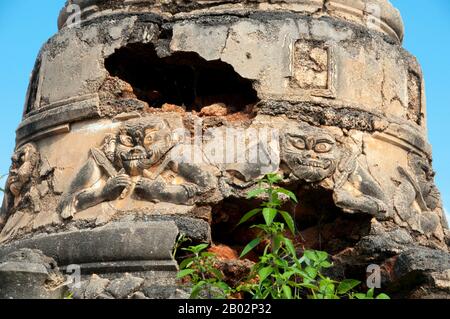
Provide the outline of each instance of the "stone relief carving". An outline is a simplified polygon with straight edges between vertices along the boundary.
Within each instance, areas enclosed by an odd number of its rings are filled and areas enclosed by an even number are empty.
[[[430,210],[434,210],[441,207],[440,193],[435,184],[434,181],[435,172],[433,170],[428,160],[414,153],[409,153],[408,158],[409,166],[415,174],[421,194],[428,209]]]
[[[174,204],[189,205],[194,197],[212,185],[212,176],[202,171],[200,165],[183,161],[179,154],[181,146],[173,134],[167,122],[158,118],[146,118],[142,119],[131,120],[122,125],[117,134],[111,134],[107,136],[101,148],[92,148],[87,162],[81,169],[71,184],[68,192],[64,194],[58,209],[64,219],[70,218],[77,212],[104,202],[119,200],[131,196],[136,199],[153,202],[166,202]]]
[[[0,229],[2,229],[6,222],[9,216],[13,214],[16,210],[25,208],[33,205],[34,211],[40,211],[36,200],[32,200],[36,195],[36,189],[32,187],[32,181],[36,176],[40,161],[40,156],[35,144],[29,143],[18,148],[14,153],[12,157],[12,164],[6,184],[5,191],[4,201],[2,206],[2,210],[0,214]]]
[[[356,152],[346,147],[325,129],[314,127],[304,123],[286,130],[282,138],[281,166],[283,170],[287,172],[296,179],[308,183],[318,183],[328,179],[333,180],[334,200],[336,205],[349,213],[361,212],[382,218],[389,216],[388,199],[378,182],[373,178],[368,170],[362,165],[361,152]]]
[[[443,236],[438,232],[442,213],[441,209],[440,194],[434,183],[434,172],[429,164],[428,160],[414,153],[408,153],[409,168],[397,167],[401,177],[398,186],[394,195],[394,205],[395,209],[402,221],[407,223],[413,229],[421,233],[429,234],[433,234],[439,237]]]
[[[366,165],[364,165],[365,161],[364,154],[357,152],[350,152],[342,159],[338,168],[339,173],[334,177],[335,181],[333,197],[336,205],[348,213],[367,213],[375,217],[380,220],[387,219],[392,217],[391,201],[379,182],[373,177]]]
[[[287,129],[282,137],[282,159],[288,170],[292,174],[300,180],[310,183],[319,182],[332,175],[335,171],[341,155],[340,150],[337,145],[336,139],[325,130],[316,128],[305,124]]]

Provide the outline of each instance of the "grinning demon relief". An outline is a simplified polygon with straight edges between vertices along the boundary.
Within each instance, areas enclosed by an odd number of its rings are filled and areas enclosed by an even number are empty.
[[[37,212],[39,209],[35,200],[35,189],[33,183],[37,178],[38,173],[37,172],[40,161],[40,157],[36,145],[32,143],[28,143],[18,148],[14,153],[11,159],[12,163],[6,183],[3,204],[0,211],[0,231],[6,223],[8,218],[15,212],[21,209],[25,209],[32,206],[33,210]]]
[[[147,207],[147,203],[167,203],[190,207],[216,205],[229,196],[243,197],[263,172],[252,164],[249,172],[249,163],[235,163],[231,173],[221,165],[210,160],[197,162],[188,160],[183,154],[183,150],[193,147],[170,126],[166,120],[154,116],[124,121],[115,134],[106,134],[102,145],[90,149],[87,161],[78,172],[63,195],[51,194],[57,201],[56,210],[62,220],[69,220],[80,212],[103,203],[110,203],[122,210],[133,210]],[[391,219],[398,224],[405,223],[410,228],[428,234],[433,233],[444,223],[439,220],[442,214],[439,193],[434,185],[433,174],[429,161],[416,154],[409,154],[408,167],[399,167],[397,176],[392,177],[392,185],[381,184],[370,172],[362,144],[359,139],[343,133],[339,128],[317,127],[298,121],[280,124],[269,121],[266,125],[275,127],[279,132],[276,162],[272,167],[284,176],[284,184],[288,187],[315,185],[332,191],[334,204],[343,212],[368,214],[379,220]],[[7,191],[0,216],[0,230],[14,212],[27,206],[32,210],[33,196],[37,188],[42,189],[39,173],[39,154],[37,145],[30,143],[17,149],[13,157],[13,164],[6,187]],[[250,140],[251,144],[269,148],[274,146]],[[270,154],[272,150],[266,149],[262,153]],[[190,150],[203,154],[204,150]],[[240,177],[243,183],[235,183]]]
[[[362,164],[362,154],[360,150],[351,148],[339,138],[339,139],[326,130],[305,124],[300,123],[285,129],[281,139],[281,169],[288,174],[290,181],[296,180],[306,184],[310,183],[323,184],[333,188],[333,197],[335,204],[347,213],[366,213],[383,220],[390,215],[389,202],[387,196],[380,185]]]
[[[196,197],[208,191],[215,184],[213,174],[204,170],[199,165],[183,160],[179,155],[180,145],[166,121],[158,118],[146,118],[126,122],[119,130],[117,134],[111,134],[106,137],[101,148],[92,148],[87,163],[82,167],[58,206],[58,210],[64,220],[73,217],[75,213],[101,203],[124,199],[129,197],[139,200],[151,202],[164,202],[182,205],[193,205]]]

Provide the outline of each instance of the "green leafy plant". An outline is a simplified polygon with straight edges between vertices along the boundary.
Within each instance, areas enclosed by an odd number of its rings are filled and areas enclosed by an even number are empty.
[[[175,245],[172,252],[172,256],[175,260],[177,254],[179,250],[182,246],[184,244],[189,241],[191,240],[184,235],[186,234],[179,234],[176,241]]]
[[[210,299],[225,299],[231,294],[232,290],[223,280],[224,277],[221,271],[215,267],[217,261],[215,255],[206,251],[209,245],[207,244],[201,244],[196,246],[192,246],[182,249],[190,253],[189,257],[183,260],[180,265],[180,271],[178,274],[178,279],[188,278],[192,285],[190,298],[193,299],[201,298]]]
[[[389,299],[388,295],[382,294],[375,296],[373,288],[366,293],[361,293],[353,291],[361,284],[358,280],[348,279],[339,282],[323,275],[324,270],[332,267],[328,253],[322,251],[306,250],[299,256],[293,241],[286,236],[289,231],[295,236],[295,223],[290,213],[280,209],[287,201],[298,202],[295,194],[286,189],[276,186],[282,179],[276,174],[267,174],[259,183],[259,187],[248,194],[248,199],[264,198],[260,207],[252,210],[243,216],[238,225],[246,223],[258,216],[262,216],[264,224],[254,224],[249,227],[259,229],[259,235],[242,250],[241,259],[258,246],[264,250],[258,261],[253,267],[250,274],[243,283],[236,287],[229,287],[223,280],[223,274],[215,268],[215,255],[203,251],[209,246],[205,244],[184,249],[192,253],[192,257],[184,260],[180,266],[179,278],[189,277],[190,281],[193,285],[191,298],[197,298],[204,287],[209,290],[206,296],[211,294],[211,288],[215,287],[221,297],[226,297],[236,292],[243,292],[249,295],[254,299],[300,299],[304,298],[315,299]]]

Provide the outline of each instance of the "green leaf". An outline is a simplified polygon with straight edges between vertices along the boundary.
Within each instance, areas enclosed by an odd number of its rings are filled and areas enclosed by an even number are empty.
[[[218,282],[213,285],[217,287],[220,289],[225,293],[226,293],[231,290],[230,286],[228,286],[225,282],[221,281]]]
[[[327,297],[333,294],[334,294],[335,286],[332,282],[332,280],[328,278],[324,279],[322,279],[319,284],[319,288],[322,293],[324,293]]]
[[[274,236],[273,241],[273,248],[272,246],[273,252],[274,254],[278,253],[279,249],[281,248],[281,244],[283,241],[284,237],[282,235],[278,234],[279,235]]]
[[[238,226],[244,223],[262,211],[261,207],[256,209],[254,209],[247,213],[243,216],[238,224]]]
[[[329,268],[333,266],[333,264],[328,261],[324,261],[320,263],[319,266],[323,268]]]
[[[354,298],[363,300],[364,299],[371,299],[366,297],[368,296],[364,295],[366,294],[361,293],[357,293],[352,295]]]
[[[305,250],[304,253],[304,255],[308,260],[313,261],[317,261],[317,254],[316,256],[315,251],[307,250]]]
[[[309,283],[299,283],[298,285],[302,287],[307,288],[313,290],[318,290],[318,287],[316,285]]]
[[[281,181],[282,181],[282,177],[276,173],[272,173],[274,174],[267,174],[266,177],[269,182],[273,184],[275,184]]]
[[[244,257],[246,255],[257,246],[258,246],[261,241],[261,239],[260,238],[256,238],[247,245],[242,252],[240,256],[240,258]]]
[[[366,296],[371,299],[373,298],[374,294],[374,288],[370,288],[372,289],[368,289],[370,290],[368,291]]]
[[[296,195],[292,192],[283,188],[278,188],[274,190],[276,191],[275,192],[284,194],[288,196],[293,202],[298,203],[298,201]]]
[[[252,199],[257,197],[266,192],[266,190],[262,188],[258,188],[258,189],[253,190],[248,193],[247,198],[248,199]]]
[[[337,293],[340,294],[345,294],[349,292],[349,291],[353,289],[361,283],[361,282],[356,280],[350,279],[344,279],[339,285],[337,289]]]
[[[321,262],[327,260],[329,255],[328,254],[327,252],[319,251],[315,251],[315,252],[317,256],[317,260]]]
[[[287,285],[283,285],[282,288],[284,296],[287,299],[292,299],[292,292],[291,288]]]
[[[215,258],[216,256],[216,254],[215,253],[207,252],[203,252],[200,254],[201,258],[205,259],[210,258]]]
[[[263,213],[264,218],[266,223],[266,225],[270,226],[275,218],[278,212],[276,209],[270,208],[264,208],[262,213]]]
[[[295,235],[295,223],[291,215],[287,212],[283,211],[279,211],[280,215],[281,214],[287,225],[292,234]]]
[[[223,275],[219,270],[215,268],[211,268],[210,271],[215,277],[216,279],[221,280],[223,279]]]
[[[280,276],[282,277],[284,281],[288,281],[295,273],[295,271],[287,271]]]
[[[209,247],[209,244],[202,244],[195,246],[189,248],[193,251],[191,252],[193,252],[197,254]]]
[[[389,299],[391,298],[387,295],[383,293],[379,294],[376,298],[377,299]]]
[[[179,266],[181,270],[182,269],[188,268],[192,265],[193,261],[193,258],[189,258],[185,259],[181,262]]]
[[[177,275],[177,277],[178,279],[183,278],[192,274],[196,272],[194,269],[183,269],[185,270],[181,270]]]
[[[203,287],[204,286],[208,283],[204,281],[201,281],[199,282],[193,286],[192,291],[191,289],[191,294],[190,299],[196,299],[201,291]]]
[[[260,296],[262,297],[257,299],[267,299],[269,295],[271,292],[271,291],[272,290],[268,289]]]
[[[265,267],[259,270],[258,274],[260,278],[260,282],[263,282],[269,276],[273,273],[274,269],[270,266],[266,267]]]
[[[314,268],[310,266],[308,266],[304,269],[308,276],[309,277],[312,279],[315,279],[318,273],[317,269]]]
[[[291,255],[293,257],[296,259],[297,257],[297,255],[295,247],[292,241],[293,240],[287,239],[289,238],[284,238],[284,242],[288,251]]]

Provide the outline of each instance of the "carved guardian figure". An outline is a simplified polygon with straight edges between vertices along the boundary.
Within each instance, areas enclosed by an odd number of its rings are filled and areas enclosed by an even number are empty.
[[[24,205],[24,201],[27,197],[27,193],[30,189],[32,178],[36,176],[36,171],[39,165],[40,158],[35,144],[31,143],[27,143],[16,150],[12,157],[12,164],[5,187],[6,191],[0,215],[0,230],[2,229],[10,215],[18,208]]]
[[[59,211],[64,219],[71,218],[77,212],[104,202],[119,200],[129,196],[146,201],[156,202],[160,201],[183,205],[187,205],[193,197],[199,193],[202,187],[207,187],[209,181],[204,181],[204,175],[198,167],[189,163],[178,163],[176,154],[178,143],[167,122],[157,118],[145,118],[126,122],[120,128],[117,134],[108,135],[100,149],[96,148],[91,149],[89,159],[77,175],[71,185],[68,192],[64,194],[59,206]],[[168,170],[179,176],[179,180],[183,179],[182,183],[174,183],[166,180],[164,175]]]

